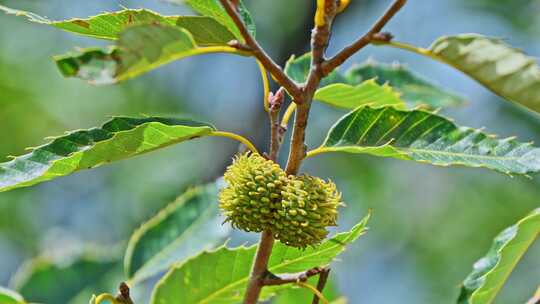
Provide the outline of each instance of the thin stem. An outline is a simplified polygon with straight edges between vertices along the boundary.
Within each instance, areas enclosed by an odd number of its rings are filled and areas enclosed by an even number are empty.
[[[301,100],[294,100],[298,105],[296,112],[294,126],[286,172],[288,174],[296,175],[300,168],[302,161],[306,157],[305,136],[305,132],[307,127],[312,100],[316,90],[321,80],[324,76],[322,66],[325,61],[324,56],[330,38],[331,26],[333,20],[338,10],[337,2],[330,0],[318,0],[317,11],[315,22],[316,25],[312,31],[311,48],[312,59],[310,71],[305,85],[303,89],[304,94]]]
[[[391,41],[387,42],[379,42],[375,44],[378,45],[385,45],[405,50],[421,55],[429,57],[432,59],[446,63],[445,61],[441,60],[441,58],[432,53],[429,49],[414,46],[406,43],[395,41]]]
[[[329,302],[321,292],[314,287],[306,283],[302,282],[297,282],[299,283],[295,283],[299,286],[305,288],[309,290],[319,299],[325,304],[329,304]]]
[[[195,50],[196,54],[202,54],[223,53],[228,53],[237,54],[243,56],[247,56],[251,55],[247,52],[234,47],[226,46],[210,46],[206,47],[202,47]]]
[[[364,47],[373,41],[375,36],[380,32],[383,28],[407,2],[407,0],[395,0],[393,4],[389,7],[382,17],[377,21],[367,33],[362,36],[357,40],[339,52],[333,57],[327,60],[327,62],[323,66],[323,71],[324,75],[327,75]]]
[[[277,275],[271,274],[267,274],[267,277],[263,281],[264,286],[274,286],[307,281],[309,278],[323,273],[323,272],[327,271],[327,268],[316,267],[306,271],[298,273],[292,274],[281,274]]]
[[[262,282],[267,272],[267,267],[269,259],[271,254],[274,241],[272,233],[268,231],[262,232],[254,263],[252,267],[251,273],[246,292],[244,296],[243,304],[256,304],[263,286]]]
[[[286,173],[290,175],[295,175],[297,174],[303,159],[304,159],[306,154],[305,139],[305,131],[307,126],[311,104],[311,102],[304,102],[298,106],[295,117],[295,121],[293,131],[288,160],[286,168]]]
[[[326,268],[321,272],[319,276],[319,280],[317,286],[317,290],[322,294],[323,291],[327,281],[330,272],[330,268]],[[319,304],[319,300],[322,299],[316,295],[315,295],[313,299],[312,304]]]
[[[270,93],[270,86],[268,77],[266,69],[262,63],[258,60],[257,61],[261,75],[261,77],[263,84],[263,94],[264,94],[263,98],[263,102],[265,111],[269,112],[269,104],[268,100]]]
[[[251,53],[259,60],[277,81],[281,85],[294,97],[297,98],[301,96],[302,92],[300,88],[292,79],[288,77],[279,65],[275,63],[271,57],[266,53],[250,33],[243,21],[236,8],[229,0],[219,0],[227,13],[238,28],[247,46],[251,49]]]
[[[282,118],[281,125],[283,127],[287,127],[290,119],[296,111],[297,107],[296,102],[295,104],[294,102],[290,104],[286,110]]]
[[[306,154],[306,158],[308,158],[316,156],[316,155],[328,152],[331,152],[332,150],[328,148],[322,146],[317,148],[316,148],[307,152]]]
[[[222,137],[224,137],[236,140],[240,142],[245,145],[250,150],[254,153],[260,154],[252,142],[247,139],[246,138],[234,133],[228,132],[218,131],[214,131],[209,134],[209,136]]]
[[[276,162],[284,137],[286,131],[286,127],[281,127],[279,119],[280,119],[279,115],[285,98],[285,91],[282,86],[275,94],[269,94],[268,101],[269,105],[268,116],[269,114],[271,134],[269,154],[268,156],[270,160]]]
[[[114,304],[120,304],[113,295],[109,294],[102,294],[98,296],[97,296],[94,302],[96,303],[94,304],[102,304],[106,301],[110,302]]]

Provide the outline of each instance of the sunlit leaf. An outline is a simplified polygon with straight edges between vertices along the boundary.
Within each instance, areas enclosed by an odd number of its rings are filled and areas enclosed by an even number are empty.
[[[243,37],[233,21],[221,5],[218,0],[169,0],[167,1],[184,3],[190,6],[195,11],[201,15],[211,17],[229,29],[239,41],[244,41]],[[255,36],[256,32],[255,25],[249,12],[243,3],[243,1],[238,1],[238,9],[244,23],[252,35]]]
[[[85,49],[72,54],[55,57],[58,67],[65,77],[77,77],[94,84],[111,84],[138,76],[170,62],[187,57],[201,54],[231,51],[229,47],[199,47],[191,34],[185,29],[175,26],[170,26],[155,24],[133,26],[122,32],[116,46],[103,49]]]
[[[491,304],[520,260],[540,234],[540,209],[536,209],[516,224],[506,229],[502,232],[494,239],[493,244],[487,255],[475,263],[473,271],[469,275],[464,281],[458,301],[461,304]]]
[[[168,273],[158,284],[153,294],[151,303],[156,304],[176,303],[181,298],[183,304],[202,303],[240,303],[247,284],[252,262],[256,251],[256,246],[230,249],[223,247],[211,252],[205,252],[192,259],[173,267]],[[340,233],[316,247],[302,250],[286,246],[278,242],[274,247],[269,263],[269,270],[274,273],[294,273],[331,263],[339,253],[343,251],[348,244],[354,241],[364,233],[368,217],[348,232]],[[260,299],[267,299],[285,286],[265,287]]]
[[[5,289],[7,288],[0,287],[0,304],[24,304],[26,303],[23,298],[22,296],[11,290]]]
[[[151,11],[142,9],[132,10],[122,10],[117,12],[105,13],[87,18],[77,18],[68,20],[54,21],[30,12],[13,9],[0,5],[0,10],[10,14],[26,17],[29,21],[41,24],[50,25],[69,32],[92,37],[102,39],[117,39],[120,32],[126,29],[128,26],[140,24],[159,23],[174,25],[178,17],[165,17]]]
[[[540,70],[536,59],[526,55],[520,50],[511,47],[500,39],[474,34],[464,34],[455,36],[444,36],[435,41],[429,49],[424,49],[404,44],[392,42],[388,45],[401,48],[421,54],[445,63],[461,71],[479,82],[496,94],[523,106],[540,113]]]
[[[140,119],[136,118],[116,117],[98,128],[74,131],[63,136],[56,137],[52,142],[33,149],[31,153],[18,157],[11,161],[0,164],[0,192],[22,187],[29,186],[73,173],[80,170],[94,168],[110,162],[128,158],[184,141],[207,135],[214,130],[213,126],[203,123],[187,120],[169,119],[152,117]]]
[[[115,12],[109,12],[86,18],[78,18],[58,21],[54,21],[30,12],[13,9],[0,5],[0,10],[7,13],[25,17],[32,22],[48,25],[73,33],[100,39],[115,40],[119,38],[121,32],[134,25],[157,24],[182,27],[190,32],[199,46],[218,45],[225,45],[236,37],[229,30],[214,19],[209,17],[185,16],[164,16],[150,10],[142,9],[126,9]]]
[[[457,165],[487,168],[510,174],[526,174],[540,171],[540,148],[533,147],[531,143],[521,143],[512,138],[498,139],[479,130],[457,126],[448,119],[426,111],[416,110],[399,110],[392,107],[373,108],[365,105],[345,115],[332,127],[323,145],[308,154],[313,155],[325,152],[333,152],[364,153],[384,157],[390,157],[406,160],[412,160],[442,166]]]
[[[353,67],[347,71],[346,79],[352,84],[357,84],[370,79],[376,79],[376,82],[381,85],[387,84],[396,91],[401,93],[401,98],[412,106],[427,106],[431,108],[436,108],[456,106],[462,105],[465,101],[462,97],[434,85],[415,73],[411,71],[404,65],[397,64],[387,65],[370,60],[364,64]]]
[[[322,101],[321,95],[331,92],[337,96],[341,96],[347,100],[332,99],[331,105],[351,109],[366,103],[373,103],[379,105],[391,104],[396,105],[402,105],[404,100],[409,107],[422,106],[432,108],[455,106],[464,103],[462,98],[446,90],[440,88],[430,83],[403,66],[398,64],[390,65],[380,64],[370,60],[365,64],[354,66],[345,73],[335,70],[321,81],[320,88],[315,99]],[[311,54],[307,53],[299,57],[292,56],[286,63],[285,71],[295,82],[304,83],[308,76],[311,64]],[[365,100],[366,95],[360,95],[358,100],[354,100],[356,96],[354,92],[361,88],[365,91],[367,86],[372,93],[375,89],[383,100]]]
[[[135,231],[129,242],[124,262],[127,274],[133,283],[165,271],[173,264],[195,255],[201,251],[211,249],[220,243],[229,234],[230,226],[222,225],[223,219],[220,215],[217,199],[218,195],[218,188],[216,183],[189,190],[175,201],[169,205]]]
[[[84,253],[63,258],[59,261],[43,257],[30,261],[21,268],[16,275],[12,284],[15,289],[25,296],[27,301],[39,303],[69,303],[80,292],[89,286],[94,284],[114,268],[118,263],[116,259],[108,255]]]
[[[359,106],[368,104],[378,106],[392,105],[400,108],[405,107],[404,101],[400,98],[399,94],[392,90],[392,88],[387,85],[379,85],[372,79],[355,86],[339,83],[329,85],[317,90],[315,94],[314,99],[328,104],[334,106],[347,109],[353,109]]]

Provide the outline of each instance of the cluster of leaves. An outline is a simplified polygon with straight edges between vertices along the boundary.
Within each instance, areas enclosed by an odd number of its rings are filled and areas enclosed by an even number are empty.
[[[463,97],[431,83],[404,66],[367,62],[345,72],[334,71],[323,80],[314,97],[317,101],[349,111],[329,130],[326,140],[317,148],[308,152],[308,157],[330,152],[360,153],[445,166],[456,165],[485,168],[509,174],[532,174],[540,171],[540,149],[512,138],[500,139],[483,131],[459,126],[437,113],[436,109],[464,104]],[[124,261],[125,276],[136,294],[139,285],[152,284],[152,295],[134,295],[151,303],[169,303],[181,298],[183,303],[239,303],[246,287],[256,246],[231,248],[222,242],[229,234],[229,227],[219,225],[222,220],[217,207],[218,182],[188,191],[138,229],[128,243]],[[53,26],[75,34],[113,41],[110,47],[85,49],[55,58],[59,70],[67,77],[76,77],[97,85],[117,83],[143,74],[175,60],[197,55],[220,52],[250,57],[248,52],[229,46],[231,40],[244,41],[238,29],[217,0],[186,0],[200,16],[163,16],[147,10],[124,10],[83,19],[52,21],[37,15],[0,6],[0,10],[25,17],[32,22]],[[116,117],[98,128],[76,131],[60,136],[22,156],[0,165],[0,192],[28,186],[138,155],[204,136],[222,136],[226,134],[210,124],[189,120],[153,117],[141,118]],[[405,49],[453,66],[484,85],[495,93],[533,111],[540,112],[540,71],[535,60],[495,38],[466,34],[439,38],[428,50],[396,42],[380,42],[381,45]],[[119,278],[119,260],[90,259],[81,254],[66,265],[43,261],[22,271],[14,285],[30,302],[77,303],[96,282]],[[540,233],[540,213],[535,211],[497,237],[488,255],[477,263],[472,274],[465,280],[459,303],[491,303],[521,257]],[[277,243],[269,264],[269,270],[275,273],[292,273],[331,263],[338,254],[365,232],[368,216],[348,232],[339,233],[316,247],[302,251]],[[310,65],[310,53],[289,59],[284,69],[289,77],[300,84],[306,80]],[[0,289],[0,304],[26,303],[20,295]],[[240,1],[239,10],[250,33],[255,36],[255,27],[248,11]],[[264,288],[262,300],[283,293],[289,285]],[[277,303],[296,303],[292,295],[276,299]],[[51,287],[46,279],[51,272],[57,279]],[[50,291],[44,297],[39,288]]]

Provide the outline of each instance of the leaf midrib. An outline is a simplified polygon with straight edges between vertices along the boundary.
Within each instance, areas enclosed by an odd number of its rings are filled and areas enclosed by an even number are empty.
[[[382,148],[389,147],[397,151],[401,151],[407,153],[407,156],[411,157],[410,153],[413,152],[423,153],[440,154],[452,156],[458,156],[466,158],[488,159],[495,160],[506,160],[513,161],[518,160],[522,157],[518,156],[499,156],[495,155],[491,156],[483,155],[470,154],[454,152],[450,152],[438,150],[433,150],[413,148],[406,148],[393,146],[386,144],[388,145],[374,146],[344,145],[323,147],[322,150],[326,150],[330,151],[334,150],[338,150],[346,148],[368,149],[373,148]]]

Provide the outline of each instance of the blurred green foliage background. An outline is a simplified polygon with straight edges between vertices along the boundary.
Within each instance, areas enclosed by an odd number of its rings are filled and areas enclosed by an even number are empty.
[[[355,303],[454,303],[459,283],[469,272],[474,262],[486,252],[497,233],[540,205],[540,178],[511,177],[489,171],[461,168],[442,168],[395,160],[336,154],[322,156],[306,161],[303,170],[322,177],[332,178],[340,187],[348,207],[342,210],[341,230],[352,227],[371,207],[374,211],[369,234],[344,253],[332,272],[339,291]],[[77,80],[66,80],[57,72],[51,57],[77,47],[96,46],[102,42],[70,35],[48,27],[25,22],[22,18],[0,15],[0,161],[6,161],[8,155],[21,155],[26,147],[43,144],[45,136],[58,135],[66,131],[99,125],[113,115],[141,115],[194,116],[213,123],[221,129],[236,132],[251,138],[261,149],[265,148],[268,137],[266,118],[261,105],[262,89],[257,68],[253,60],[222,55],[196,57],[181,61],[124,84],[108,87],[94,87]],[[224,139],[209,138],[191,142],[30,188],[0,194],[0,285],[5,285],[25,260],[44,255],[56,256],[77,246],[111,246],[126,240],[138,225],[188,187],[215,179],[221,174],[238,148],[237,144]],[[540,55],[540,0],[507,1],[477,0],[412,0],[387,27],[399,40],[426,46],[440,35],[474,32],[501,37],[532,55]],[[540,118],[501,100],[473,81],[443,65],[397,50],[368,47],[345,66],[371,58],[384,62],[400,61],[427,77],[466,96],[470,103],[463,107],[442,112],[464,126],[485,127],[488,132],[540,143]],[[315,0],[279,0],[265,1],[245,0],[256,20],[260,42],[278,62],[283,63],[292,54],[307,52]],[[189,13],[186,8],[155,0],[90,1],[76,0],[0,0],[0,4],[31,11],[56,19],[87,16],[122,8],[150,8],[164,14]],[[337,19],[329,53],[334,52],[360,34],[377,18],[389,1],[354,0],[349,9]],[[497,303],[524,303],[540,283],[540,244],[535,244],[513,275]],[[308,133],[308,145],[313,148],[320,143],[330,125],[344,113],[316,104]],[[239,234],[238,239],[256,240],[256,235]]]

